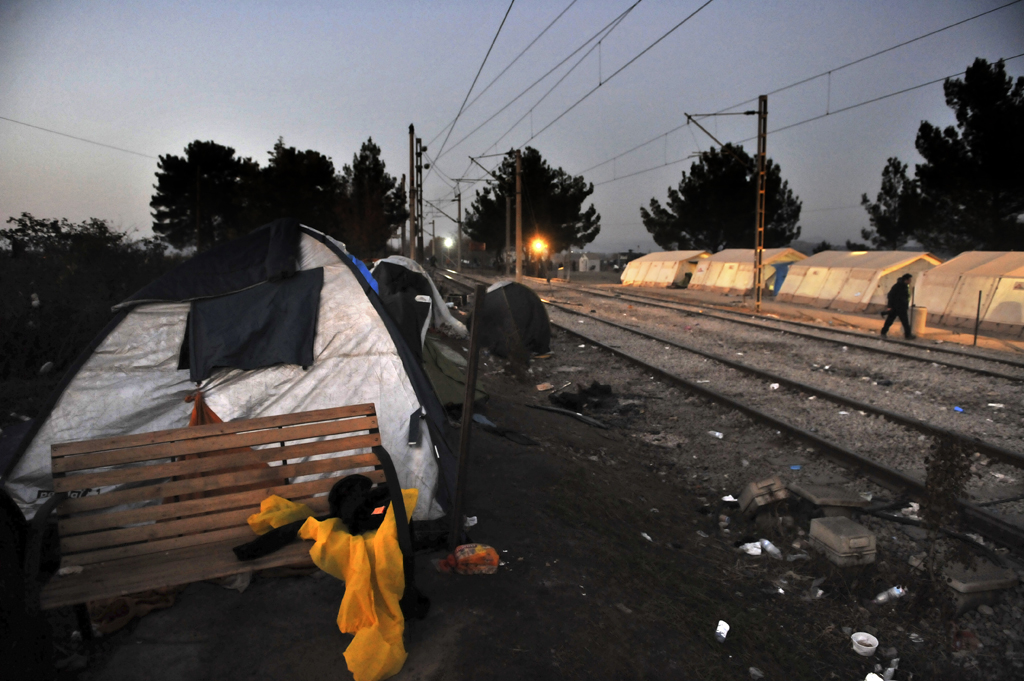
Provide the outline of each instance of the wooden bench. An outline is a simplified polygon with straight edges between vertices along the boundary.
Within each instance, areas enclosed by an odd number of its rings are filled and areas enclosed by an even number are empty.
[[[309,506],[318,515],[327,513],[330,487],[354,469],[370,467],[374,470],[362,473],[378,484],[388,484],[397,521],[399,545],[404,555],[407,594],[413,584],[413,550],[403,499],[394,466],[381,441],[373,403],[330,409],[52,445],[54,494],[33,520],[32,544],[27,552],[26,575],[36,585],[42,532],[51,512],[57,513],[62,567],[82,571],[64,576],[55,575],[42,587],[37,601],[44,610],[75,604],[82,619],[85,602],[279,566],[312,566],[308,542],[300,541],[254,561],[239,562],[231,548],[256,538],[246,521],[272,493]],[[295,477],[324,474],[334,476],[290,484]],[[301,462],[296,459],[331,454],[336,456]],[[128,484],[132,487],[107,491],[103,489]],[[370,448],[372,453],[343,453]]]

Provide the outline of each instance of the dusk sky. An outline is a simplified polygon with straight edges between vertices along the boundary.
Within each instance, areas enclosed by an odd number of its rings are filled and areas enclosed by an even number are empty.
[[[501,23],[509,1],[391,2],[61,2],[0,0],[0,116],[127,150],[114,150],[0,119],[0,219],[29,211],[38,217],[103,218],[138,236],[151,235],[149,207],[159,154],[180,154],[192,140],[214,140],[262,163],[279,135],[289,145],[330,155],[339,171],[369,136],[380,145],[389,171],[398,178],[408,171],[408,124],[413,123],[434,159]],[[642,0],[541,104],[535,104],[592,44],[463,142],[465,136],[629,7],[633,1],[516,0],[436,167],[448,178],[480,177],[467,158],[526,144],[537,148],[552,163],[597,185],[591,198],[601,216],[601,235],[587,250],[656,249],[640,220],[639,208],[675,185],[693,160],[672,163],[714,143],[692,125],[658,138],[686,121],[685,114],[717,111],[996,7],[1009,1],[904,0],[881,2],[715,0],[609,81],[612,74],[700,6],[706,0]],[[874,198],[887,157],[918,163],[913,141],[922,119],[946,126],[954,122],[939,83],[779,132],[780,127],[962,71],[978,56],[992,61],[1024,53],[1024,3],[1017,4],[770,97],[768,152],[803,203],[802,241],[858,239],[868,220],[858,201],[864,191]],[[722,141],[740,141],[755,135],[755,118],[734,116],[703,122]],[[449,200],[452,192],[441,173],[432,172],[426,185],[427,200]],[[565,8],[565,14],[475,102],[475,97]],[[541,130],[600,82],[608,81],[550,127]],[[605,165],[596,165],[656,136],[655,142]],[[1024,73],[1024,57],[1006,63],[1014,78]],[[438,217],[438,233],[451,232],[451,222]],[[475,188],[463,188],[465,209]]]

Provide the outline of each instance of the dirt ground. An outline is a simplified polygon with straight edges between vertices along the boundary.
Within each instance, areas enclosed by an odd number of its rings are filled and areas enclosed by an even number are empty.
[[[495,576],[439,575],[429,562],[442,551],[417,555],[417,583],[433,604],[426,620],[411,623],[408,662],[396,679],[748,679],[754,666],[768,679],[863,679],[894,647],[900,660],[896,679],[1011,679],[1024,675],[1024,586],[1004,593],[990,615],[973,613],[954,618],[946,586],[936,587],[908,566],[907,557],[927,545],[884,520],[868,520],[879,539],[878,562],[867,567],[839,569],[811,550],[809,560],[788,561],[740,554],[735,545],[767,537],[788,555],[804,552],[791,547],[809,527],[807,511],[779,508],[760,526],[745,520],[721,497],[740,494],[743,484],[775,472],[821,483],[847,481],[883,499],[887,493],[818,458],[804,447],[723,408],[673,389],[566,335],[555,334],[551,359],[533,361],[531,374],[515,379],[491,358],[482,367],[482,382],[490,397],[482,412],[498,425],[523,433],[540,444],[528,447],[474,428],[466,513],[479,519],[470,537],[497,548],[504,562]],[[317,573],[290,577],[256,576],[245,594],[204,583],[189,586],[171,608],[151,614],[93,645],[89,667],[62,677],[89,680],[213,678],[295,679],[348,678],[342,653],[350,638],[339,633],[334,621],[344,584]],[[612,386],[613,397],[587,413],[610,426],[605,430],[528,406],[550,404],[538,382],[589,384],[593,379]],[[66,610],[52,614],[61,657],[84,647],[72,641],[73,619]],[[866,631],[880,638],[879,653],[863,658],[852,650],[848,631]],[[895,584],[906,585],[910,595],[885,607],[866,604],[874,595]],[[981,649],[957,650],[965,629],[976,635]],[[731,625],[724,644],[714,640],[719,619]],[[824,594],[811,599],[812,584]]]

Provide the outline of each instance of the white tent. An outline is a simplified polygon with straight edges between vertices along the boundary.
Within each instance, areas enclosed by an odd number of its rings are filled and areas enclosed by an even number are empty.
[[[651,253],[629,262],[624,269],[620,278],[623,285],[632,286],[666,287],[685,286],[695,270],[699,261],[711,255],[708,251],[693,250],[689,251],[668,251]]]
[[[748,294],[752,292],[754,283],[754,249],[726,249],[698,262],[688,288],[692,289],[734,294]],[[775,269],[774,265],[799,261],[807,257],[792,248],[765,248],[762,255],[764,284],[768,290],[774,290]]]
[[[979,293],[981,294],[980,323],[982,329],[1024,334],[1024,252],[999,252],[969,251],[961,254],[947,262],[921,275],[915,287],[915,304],[928,309],[928,318],[944,325],[972,328],[979,309]]]
[[[441,406],[418,362],[383,307],[365,267],[346,253],[344,245],[293,220],[279,220],[234,242],[206,251],[148,286],[120,306],[116,316],[70,370],[21,443],[2,483],[29,518],[52,489],[50,445],[54,443],[171,429],[187,425],[192,407],[184,399],[198,389],[183,353],[196,326],[196,305],[209,301],[233,302],[241,294],[251,295],[262,287],[285,286],[280,282],[312,279],[318,286],[310,320],[311,361],[308,366],[280,362],[255,368],[233,368],[239,364],[217,363],[199,385],[207,405],[225,421],[365,403],[375,404],[382,442],[392,458],[402,487],[417,487],[421,495],[413,516],[420,519],[441,517],[454,481],[454,460],[442,433],[445,422]],[[256,322],[254,338],[288,332],[262,309],[240,310],[244,323]],[[425,424],[415,445],[410,443],[410,418],[421,419]]]
[[[790,267],[788,274],[776,295],[776,300],[846,311],[875,311],[885,307],[888,291],[898,278],[908,273],[915,274],[928,270],[940,264],[941,260],[929,253],[900,251],[837,251],[831,250],[818,253]]]

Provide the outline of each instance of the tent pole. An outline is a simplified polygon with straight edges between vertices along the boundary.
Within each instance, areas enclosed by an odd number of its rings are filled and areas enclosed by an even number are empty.
[[[980,312],[982,300],[982,292],[983,291],[979,290],[976,317],[976,321],[974,331],[974,337],[973,346],[977,346],[977,341],[979,325],[980,321]]]
[[[464,494],[467,481],[469,449],[477,375],[479,349],[480,323],[486,291],[485,285],[477,285],[475,289],[470,338],[469,354],[466,376],[466,388],[463,404],[459,448],[459,464],[448,544],[449,551],[454,551],[461,541],[463,534],[463,522]]]

